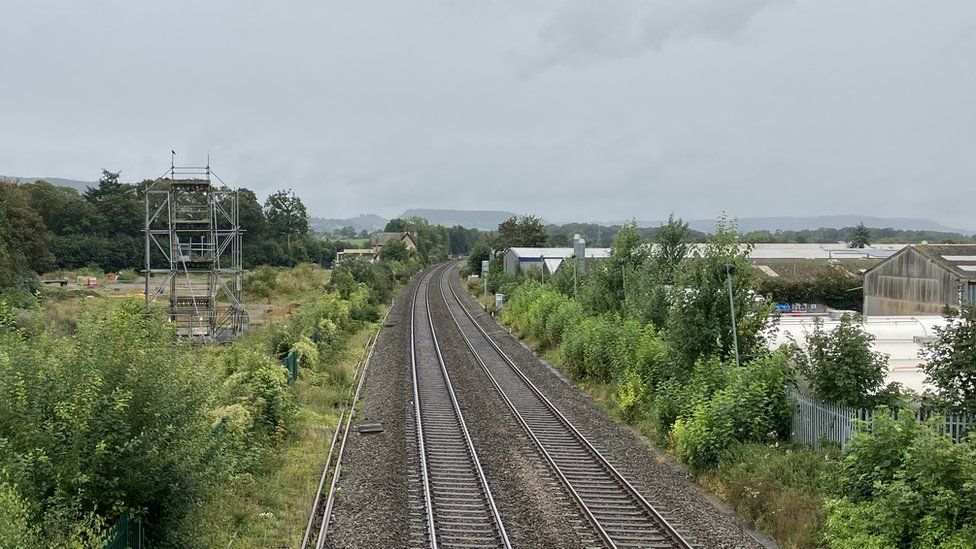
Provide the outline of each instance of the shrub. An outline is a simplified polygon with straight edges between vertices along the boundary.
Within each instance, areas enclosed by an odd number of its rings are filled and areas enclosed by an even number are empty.
[[[935,422],[921,424],[908,412],[895,419],[883,413],[877,415],[854,438],[848,447],[839,484],[841,497],[826,504],[825,542],[830,548],[859,543],[869,546],[939,547],[972,547],[976,540],[976,450],[970,440],[956,444],[940,431],[941,427]]]
[[[32,525],[31,515],[28,503],[20,496],[15,487],[0,480],[0,549],[18,549],[26,547],[36,547],[41,545],[36,527]]]
[[[288,385],[288,373],[277,360],[253,349],[244,349],[233,347],[222,357],[226,375],[224,383],[226,401],[240,404],[248,410],[262,434],[275,441],[280,440],[292,427],[296,406],[293,393]]]
[[[664,379],[655,389],[653,417],[659,433],[667,435],[679,418],[690,418],[698,405],[707,403],[714,393],[728,384],[732,374],[730,365],[714,356],[706,359],[698,359],[691,372]]]
[[[40,516],[64,515],[67,522],[83,519],[90,510],[116,515],[125,512],[144,518],[153,534],[179,536],[179,526],[208,487],[220,478],[223,464],[217,456],[207,456],[211,429],[206,412],[212,397],[212,373],[178,346],[174,348],[170,328],[159,318],[147,317],[143,305],[133,299],[106,313],[87,313],[78,320],[77,335],[65,341],[41,333],[27,341],[17,332],[0,337],[0,441],[0,468],[6,468],[10,480]]]
[[[877,413],[868,425],[854,436],[847,448],[841,492],[860,500],[867,499],[875,495],[880,487],[892,481],[896,472],[901,466],[908,447],[915,440],[922,426],[909,411],[903,411],[896,420],[886,413]]]
[[[726,387],[717,390],[711,398],[697,404],[691,417],[677,419],[672,433],[680,456],[695,471],[701,471],[716,465],[723,456],[724,452],[736,442],[756,442],[786,436],[791,416],[791,406],[785,391],[789,369],[786,355],[781,352],[754,360],[743,367],[734,369]]]

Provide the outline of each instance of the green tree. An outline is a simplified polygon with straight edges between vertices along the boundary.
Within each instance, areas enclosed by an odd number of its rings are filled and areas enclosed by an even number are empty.
[[[393,219],[389,220],[383,230],[385,232],[407,232],[407,223],[404,219],[398,218]]]
[[[936,388],[930,393],[939,406],[955,411],[976,412],[976,306],[965,306],[960,312],[958,316],[950,318],[947,326],[935,328],[936,341],[926,344],[921,354],[925,361],[921,366],[927,377],[927,381]]]
[[[43,219],[46,227],[55,235],[82,234],[89,234],[98,228],[99,222],[99,214],[93,205],[82,197],[75,188],[56,186],[42,180],[23,186],[30,195],[30,205]]]
[[[487,242],[479,242],[470,251],[468,259],[468,266],[472,274],[481,274],[481,269],[482,261],[490,259],[491,253],[491,249]]]
[[[392,240],[392,239],[380,249],[379,256],[382,261],[406,261],[409,257],[410,251],[402,240]]]
[[[84,198],[95,207],[98,213],[97,224],[97,230],[100,235],[111,237],[118,235],[137,237],[143,228],[145,215],[143,203],[139,199],[134,185],[123,183],[119,180],[120,173],[102,170],[102,175],[96,187],[90,187],[84,194]]]
[[[862,223],[855,227],[851,235],[849,243],[849,247],[854,248],[863,248],[870,245],[871,234],[869,229]]]
[[[278,191],[269,196],[264,205],[264,210],[269,230],[274,235],[285,238],[287,250],[291,251],[292,241],[297,238],[304,237],[308,232],[308,218],[306,209],[300,198],[290,189]]]
[[[885,387],[884,382],[887,369],[887,355],[872,350],[873,335],[867,333],[851,315],[843,315],[838,326],[831,332],[826,331],[821,320],[816,318],[813,331],[806,336],[806,343],[803,349],[795,348],[793,354],[801,372],[809,379],[812,394],[817,398],[855,408],[867,408],[882,404],[892,404],[892,397],[897,395],[897,386]]]
[[[4,284],[2,278],[7,278],[6,285],[11,284],[16,275],[30,276],[31,272],[42,273],[54,266],[54,258],[49,247],[50,235],[40,215],[30,206],[30,195],[25,188],[11,182],[0,182],[0,238],[6,251],[5,258],[0,260],[5,266],[0,265],[7,273],[5,277],[0,274],[0,284]]]
[[[768,321],[769,305],[757,299],[754,292],[755,274],[748,258],[751,246],[741,245],[734,221],[722,217],[718,220],[716,230],[699,253],[680,263],[675,273],[675,282],[670,291],[671,304],[665,324],[665,339],[683,357],[686,364],[691,365],[700,357],[716,354],[727,357],[732,355],[733,343],[731,328],[731,316],[725,265],[735,266],[732,282],[739,350],[744,360],[760,350],[761,334]]]
[[[548,239],[548,234],[540,219],[534,216],[528,215],[520,218],[513,216],[499,225],[498,230],[492,242],[492,247],[499,252],[506,250],[511,247],[544,247]]]
[[[239,191],[238,205],[239,209],[239,222],[244,232],[244,241],[257,243],[267,237],[267,224],[262,207],[253,191],[242,187]]]
[[[635,271],[628,281],[628,292],[633,298],[628,301],[628,312],[659,327],[664,325],[671,306],[671,288],[674,283],[675,273],[678,266],[688,254],[690,237],[688,225],[671,214],[667,223],[658,228],[654,235],[655,242],[649,253],[649,257]]]
[[[688,255],[690,231],[687,223],[671,214],[666,224],[661,227],[658,236],[656,245],[651,253],[651,257],[655,264],[656,270],[660,275],[661,280],[666,284],[673,283],[674,273],[680,262]]]
[[[626,265],[633,267],[641,265],[648,258],[648,248],[643,242],[636,221],[632,220],[621,228],[616,235],[611,246],[611,257],[615,260],[619,261],[623,260]]]

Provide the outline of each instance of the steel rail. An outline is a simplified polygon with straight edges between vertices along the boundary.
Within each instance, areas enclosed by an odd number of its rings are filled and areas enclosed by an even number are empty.
[[[433,346],[446,394],[449,398],[454,415],[454,426],[461,432],[468,460],[476,475],[478,489],[489,508],[495,534],[503,548],[511,549],[511,544],[509,540],[465,421],[456,396],[437,337],[430,308],[430,289],[433,278],[448,268],[449,264],[443,267],[433,268],[422,280],[415,291],[411,319],[411,355],[414,396],[414,409],[420,456],[422,477],[424,484],[425,504],[428,523],[428,534],[431,548],[436,549],[439,543],[436,515],[437,511],[431,487],[431,474],[432,466],[428,463],[429,455],[426,447],[428,441],[424,431],[424,422],[420,386],[420,379],[417,356],[416,309],[420,288],[424,286],[424,303]],[[484,524],[479,519],[469,520],[473,523]],[[439,437],[445,437],[443,431]],[[469,546],[480,546],[473,543]],[[437,444],[436,440],[429,443]]]
[[[335,493],[341,470],[341,462],[352,421],[366,375],[367,369],[383,325],[395,305],[394,301],[382,319],[374,335],[367,342],[363,347],[369,349],[365,358],[359,363],[354,371],[353,381],[357,382],[355,392],[350,388],[349,392],[353,394],[353,398],[348,409],[343,411],[338,419],[326,462],[320,480],[300,549],[307,549],[312,541],[312,534],[315,530],[315,523],[322,505],[322,494],[330,468],[334,470],[325,500],[315,544],[316,549],[322,549],[326,540],[331,520],[331,513],[334,506]],[[334,466],[332,466],[333,456],[340,432],[342,432],[341,441]]]
[[[419,394],[416,358],[416,333],[415,329],[416,305],[421,285],[432,276],[432,271],[422,278],[415,289],[411,307],[411,321],[410,325],[411,345],[411,369],[413,389],[415,426],[420,457],[421,473],[424,494],[425,508],[428,526],[428,535],[431,549],[438,549],[435,527],[433,503],[430,491],[430,485],[424,441]]]
[[[503,545],[507,549],[511,549],[511,544],[507,536],[502,519],[498,510],[472,440],[457,399],[439,344],[430,309],[430,278],[425,296],[428,321],[435,349],[444,379],[468,449],[491,511]]]
[[[646,514],[649,519],[673,542],[674,546],[683,549],[690,549],[692,546],[594,446],[558,409],[495,342],[462,303],[450,280],[450,268],[442,273],[441,293],[447,309],[469,349],[483,369],[496,389],[566,488],[605,543],[610,547],[619,547],[611,533],[607,531],[558,465],[552,455],[547,449],[501,386],[485,362],[463,330],[448,301],[444,288],[444,280],[446,280],[455,301],[481,336],[543,405],[608,473],[612,478]]]

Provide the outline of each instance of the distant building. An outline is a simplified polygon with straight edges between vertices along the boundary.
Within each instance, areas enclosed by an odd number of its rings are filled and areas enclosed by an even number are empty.
[[[415,251],[417,248],[417,240],[416,236],[408,232],[380,232],[373,235],[370,239],[370,245],[373,249],[374,253],[378,255],[381,248],[389,242],[398,240],[404,242],[408,250]]]
[[[336,262],[340,262],[348,259],[365,260],[371,262],[376,261],[377,253],[371,248],[357,249],[353,248],[350,248],[336,252]]]
[[[508,249],[503,257],[504,270],[514,274],[527,270],[545,268],[546,275],[553,274],[562,262],[573,255],[573,248],[530,248],[516,247]],[[584,255],[586,265],[591,267],[595,260],[610,257],[610,248],[587,248]]]
[[[896,315],[941,314],[946,306],[957,308],[964,304],[976,304],[976,245],[913,245],[907,247],[864,273],[864,311],[866,315]]]

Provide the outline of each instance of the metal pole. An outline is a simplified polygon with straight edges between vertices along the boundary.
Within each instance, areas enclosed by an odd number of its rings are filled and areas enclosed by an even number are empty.
[[[545,282],[544,273],[545,266],[544,255],[540,255],[540,265],[541,281],[544,285]]]
[[[734,266],[730,265],[726,265],[725,271],[726,269],[730,307],[733,342],[736,362],[737,367],[740,366],[740,358],[737,340],[737,333],[732,284],[732,274],[734,271]]]
[[[621,259],[619,262],[621,267],[622,278],[623,298],[625,304],[627,300],[626,284],[625,271],[625,260]]]
[[[574,299],[578,300],[578,290],[577,267],[578,259],[575,255],[573,256],[574,262],[573,261],[574,268],[573,266],[574,286]]]
[[[145,271],[145,279],[144,284],[147,313],[150,307],[150,279],[151,271],[150,226],[149,185],[147,184],[144,189],[144,195],[145,217],[144,225],[145,237],[144,247]]]

